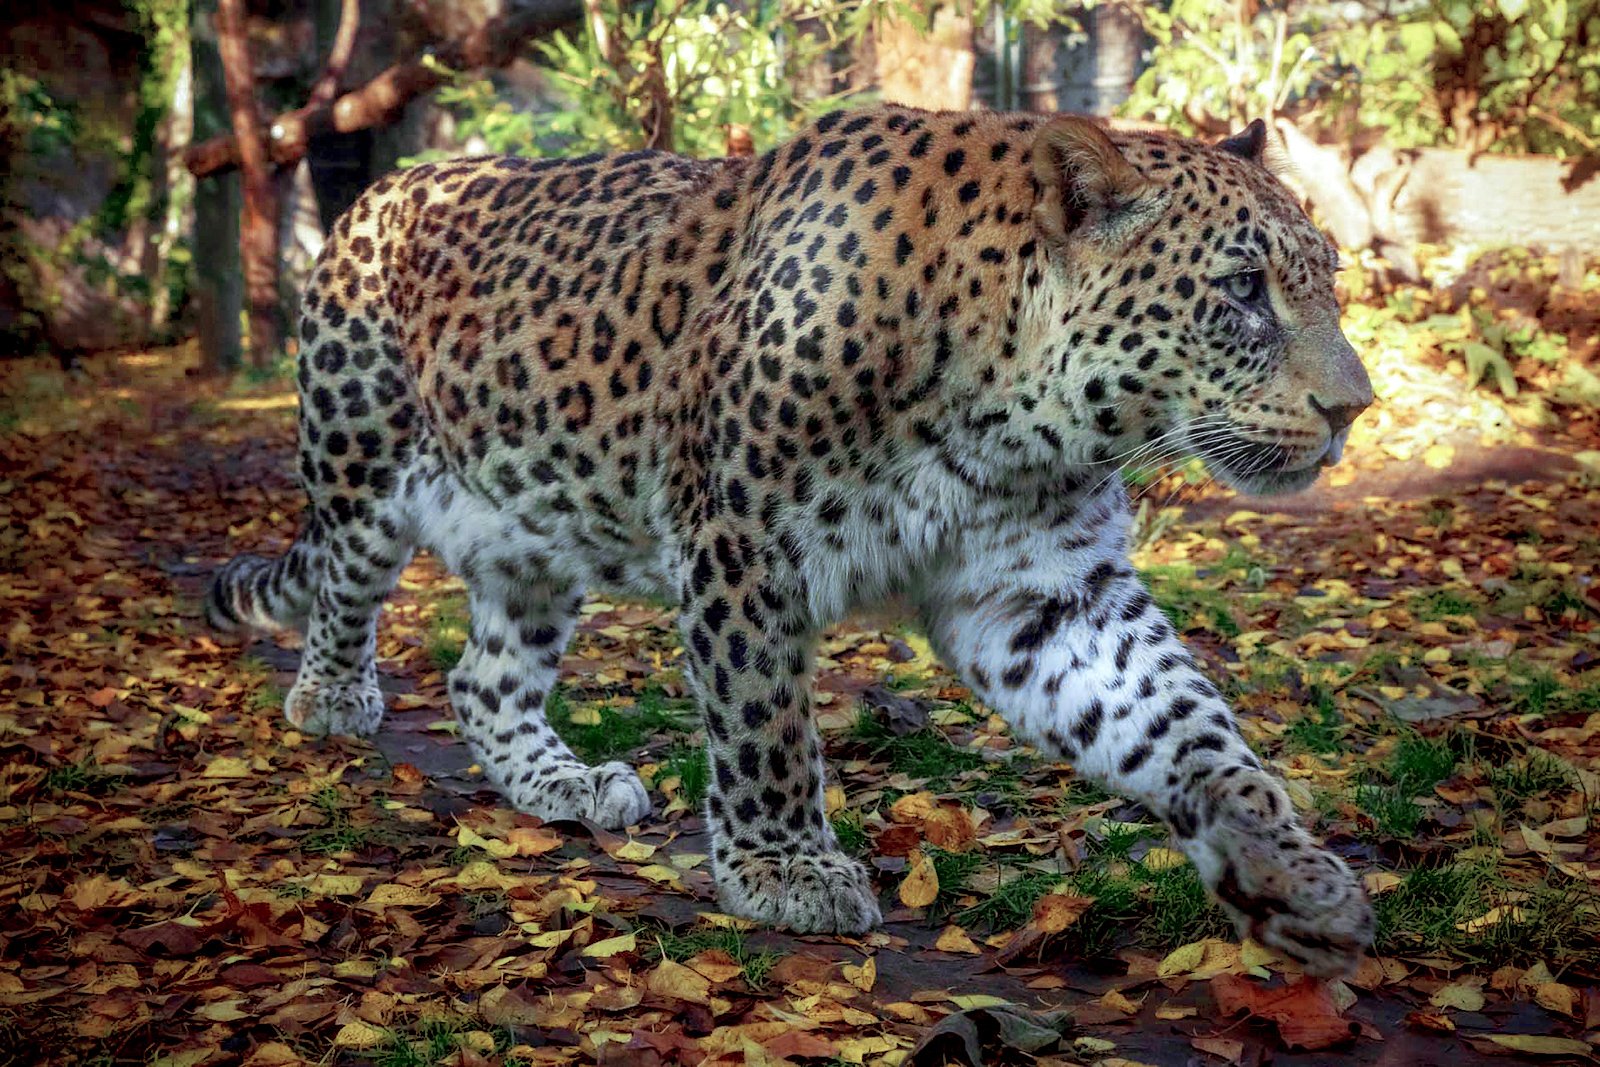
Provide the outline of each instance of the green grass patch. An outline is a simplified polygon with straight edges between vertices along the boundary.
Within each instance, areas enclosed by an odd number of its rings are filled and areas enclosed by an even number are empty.
[[[312,796],[311,801],[326,820],[325,825],[309,832],[301,840],[302,851],[317,854],[332,854],[355,851],[381,841],[384,835],[377,827],[352,821],[342,788],[336,785],[329,785]]]
[[[617,758],[638,748],[659,733],[681,733],[693,727],[692,703],[685,700],[670,700],[654,688],[642,693],[633,708],[619,708],[606,703],[577,705],[572,702],[564,690],[558,686],[547,701],[546,716],[553,729],[579,757],[592,764]]]
[[[1284,734],[1284,742],[1290,751],[1307,752],[1323,755],[1334,755],[1342,752],[1350,727],[1338,710],[1332,692],[1322,685],[1312,689],[1312,707],[1289,723]]]
[[[1458,616],[1475,616],[1479,608],[1478,602],[1461,591],[1450,589],[1437,589],[1410,600],[1408,605],[1414,618],[1423,622],[1432,622]]]
[[[47,791],[58,794],[75,793],[97,796],[104,796],[116,791],[122,785],[122,776],[104,770],[91,756],[78,761],[54,767],[47,772],[43,784]]]
[[[1503,811],[1520,811],[1527,802],[1539,796],[1568,788],[1575,784],[1570,769],[1547,753],[1535,752],[1502,765],[1489,767],[1488,775],[1490,784]]]
[[[421,1021],[409,1031],[389,1031],[388,1042],[382,1050],[369,1054],[374,1067],[433,1067],[460,1048],[462,1035],[470,1031],[487,1031],[494,1039],[494,1054],[503,1054],[515,1044],[513,1034],[505,1027],[480,1025],[465,1019],[451,1018],[435,1018]]]
[[[717,949],[723,951],[743,968],[745,981],[753,988],[763,987],[772,969],[782,957],[774,952],[751,949],[740,930],[700,926],[681,933],[660,926],[646,925],[635,929],[644,961],[653,963],[665,958],[680,963],[708,950]]]
[[[1195,629],[1206,629],[1225,637],[1237,637],[1242,631],[1229,606],[1227,595],[1218,586],[1214,575],[1200,580],[1192,567],[1185,565],[1165,565],[1146,569],[1142,573],[1157,604],[1180,633]]]
[[[1555,883],[1548,878],[1532,884],[1515,883],[1485,863],[1458,863],[1415,869],[1405,874],[1399,887],[1378,896],[1374,902],[1378,921],[1377,948],[1384,953],[1406,952],[1447,953],[1485,966],[1546,961],[1555,967],[1600,961],[1600,894],[1591,886]]]
[[[985,865],[985,857],[979,852],[953,852],[930,846],[923,850],[932,863],[938,879],[940,900],[948,900],[961,893],[973,875]],[[935,910],[948,910],[940,908],[940,901],[935,901]]]
[[[706,752],[703,746],[684,744],[674,745],[662,763],[656,777],[657,782],[674,777],[680,779],[676,795],[692,806],[698,807],[707,794],[710,773]]]
[[[1471,755],[1471,741],[1465,734],[1454,733],[1438,738],[1426,738],[1410,729],[1401,734],[1381,773],[1386,782],[1371,774],[1354,791],[1355,802],[1372,820],[1377,836],[1403,840],[1413,836],[1420,827],[1427,811],[1415,799],[1431,794],[1435,786],[1451,776],[1460,762]]]
[[[830,823],[840,849],[847,854],[858,856],[864,853],[870,844],[870,839],[864,827],[861,814],[853,809],[844,809],[831,816]]]
[[[953,917],[960,925],[991,930],[1015,929],[1029,920],[1039,899],[1052,891],[1093,898],[1094,903],[1063,936],[1067,950],[1083,958],[1106,955],[1127,944],[1165,951],[1203,938],[1230,936],[1231,927],[1221,910],[1212,903],[1193,866],[1186,863],[1154,869],[1129,858],[1134,850],[1163,832],[1141,824],[1106,824],[1097,838],[1091,837],[1087,854],[1078,869],[1066,874],[1028,868],[1007,879],[988,898],[956,912]],[[941,898],[948,888],[959,893],[961,885],[947,886],[938,855],[931,850],[940,876]],[[964,872],[967,880],[981,863]]]
[[[986,899],[957,912],[954,917],[955,921],[964,927],[979,928],[992,931],[1014,929],[1029,920],[1039,899],[1066,881],[1061,873],[1029,870],[1002,882],[998,889]]]
[[[443,671],[450,671],[460,663],[469,633],[470,622],[468,605],[465,596],[457,594],[442,597],[435,601],[424,640],[424,651],[431,664]]]
[[[1409,731],[1401,736],[1389,760],[1388,769],[1389,778],[1398,789],[1410,796],[1424,795],[1431,792],[1436,785],[1451,776],[1460,760],[1467,755],[1468,740],[1464,734],[1452,734],[1436,739],[1427,738]]]
[[[1083,778],[1074,776],[1067,784],[1056,805],[1057,813],[1063,817],[1073,814],[1081,808],[1103,803],[1113,799],[1113,795],[1094,782]]]
[[[988,766],[988,762],[978,752],[957,747],[938,729],[930,728],[903,735],[896,735],[887,724],[863,709],[849,733],[850,740],[869,749],[874,757],[885,760],[891,772],[905,774],[912,778],[927,779],[931,789],[947,789],[956,776]],[[985,788],[993,788],[996,780],[992,775],[984,782]]]

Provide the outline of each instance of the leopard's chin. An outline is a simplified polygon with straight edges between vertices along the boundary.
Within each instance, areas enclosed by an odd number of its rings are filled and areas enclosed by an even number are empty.
[[[1320,475],[1323,465],[1319,462],[1308,467],[1295,470],[1271,471],[1261,471],[1245,474],[1228,471],[1224,466],[1212,465],[1212,469],[1220,481],[1239,492],[1253,496],[1270,496],[1291,494],[1305,489],[1312,485]]]

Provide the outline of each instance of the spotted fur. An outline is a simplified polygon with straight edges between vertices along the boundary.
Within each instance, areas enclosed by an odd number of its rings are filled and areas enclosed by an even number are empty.
[[[1371,387],[1337,325],[1333,249],[1261,163],[1259,129],[1215,146],[1149,134],[1105,133],[1081,118],[878,109],[828,115],[759,159],[694,161],[651,151],[563,160],[478,159],[421,166],[378,182],[336,225],[302,302],[300,463],[311,519],[282,560],[237,559],[215,582],[207,613],[218,626],[305,624],[305,661],[285,707],[290,722],[313,731],[370,734],[384,711],[373,667],[375,619],[400,570],[417,546],[435,551],[470,586],[472,631],[449,687],[465,738],[490,777],[521,810],[623,826],[647,814],[647,793],[624,764],[586,768],[551,731],[542,713],[586,588],[665,597],[679,604],[686,668],[703,709],[712,775],[706,810],[716,879],[726,910],[797,930],[862,932],[880,920],[866,871],[841,851],[824,816],[822,748],[808,706],[816,635],[850,609],[894,594],[915,603],[942,658],[1031,743],[1143,803],[1164,820],[1240,928],[1324,974],[1351,967],[1371,935],[1371,909],[1348,867],[1316,845],[1128,564],[1128,506],[1116,471],[1126,461],[1201,455],[1222,479],[1260,492],[1304,486],[1333,458]]]

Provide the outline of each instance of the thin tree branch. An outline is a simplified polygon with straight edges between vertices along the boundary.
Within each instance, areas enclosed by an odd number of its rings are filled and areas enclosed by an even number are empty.
[[[584,15],[581,0],[509,0],[503,11],[460,39],[444,43],[433,50],[387,68],[363,86],[319,106],[311,105],[278,115],[267,126],[267,152],[271,162],[281,166],[303,159],[312,138],[326,133],[349,132],[393,123],[408,102],[445,82],[451,71],[503,66],[515,58],[522,44],[530,37],[553,31],[578,21]],[[199,178],[240,166],[239,140],[237,134],[220,136],[195,145],[184,156],[186,167]]]

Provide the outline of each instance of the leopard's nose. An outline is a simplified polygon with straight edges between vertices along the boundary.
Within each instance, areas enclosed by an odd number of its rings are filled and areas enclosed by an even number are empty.
[[[1332,433],[1337,434],[1349,427],[1368,405],[1367,403],[1338,403],[1324,404],[1314,395],[1308,395],[1308,400],[1311,407],[1325,418],[1329,424]]]

